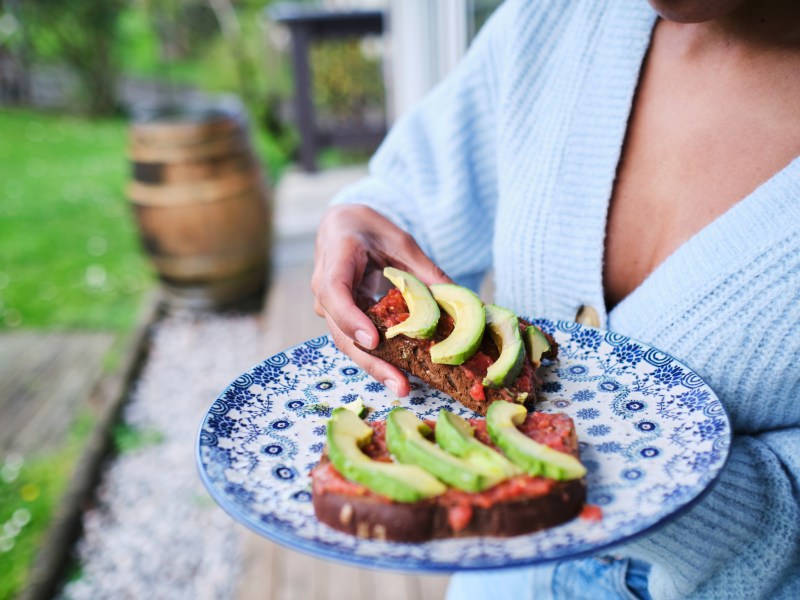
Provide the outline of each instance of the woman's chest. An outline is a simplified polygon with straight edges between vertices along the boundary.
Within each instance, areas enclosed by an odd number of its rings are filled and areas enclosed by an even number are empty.
[[[670,50],[660,39],[657,27],[653,46],[644,66],[619,163],[608,214],[603,277],[607,305],[611,307],[630,294],[676,249],[778,172],[800,153],[800,113],[788,107],[800,91],[800,75],[788,79],[782,65],[774,66],[775,74],[753,73],[753,64],[725,65],[727,71],[708,61],[687,65],[687,60],[669,54]],[[799,62],[795,73],[800,74]]]

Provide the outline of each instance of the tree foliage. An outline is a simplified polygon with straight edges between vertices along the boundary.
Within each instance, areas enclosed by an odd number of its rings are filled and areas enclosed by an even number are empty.
[[[119,72],[119,62],[114,50],[117,31],[117,15],[126,4],[125,0],[25,0],[20,7],[22,22],[34,56],[38,59],[64,63],[73,69],[79,80],[84,101],[88,112],[94,115],[107,115],[116,112],[118,108],[116,89]]]

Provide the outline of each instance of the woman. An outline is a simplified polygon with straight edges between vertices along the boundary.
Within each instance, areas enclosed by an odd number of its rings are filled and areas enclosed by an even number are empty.
[[[650,0],[651,7],[641,0],[509,0],[499,9],[476,40],[463,62],[420,106],[397,124],[371,163],[371,176],[338,196],[319,230],[312,289],[339,348],[401,396],[408,393],[409,385],[402,372],[355,349],[353,340],[372,348],[378,333],[355,303],[373,292],[377,270],[389,264],[412,271],[429,284],[448,279],[476,288],[486,272],[494,268],[497,302],[521,314],[573,320],[581,304],[595,308],[603,327],[649,343],[685,361],[715,389],[731,417],[735,435],[728,464],[714,490],[685,515],[647,537],[615,550],[615,556],[569,561],[537,569],[456,575],[449,598],[634,597],[673,598],[695,597],[800,598],[800,374],[800,104],[800,4],[792,0]]]

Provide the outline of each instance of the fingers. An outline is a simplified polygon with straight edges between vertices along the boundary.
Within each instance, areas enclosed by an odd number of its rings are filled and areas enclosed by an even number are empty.
[[[326,320],[335,344],[343,352],[352,358],[355,363],[375,379],[381,382],[395,394],[399,397],[406,397],[410,391],[410,385],[404,373],[393,366],[358,349],[353,342],[337,325],[329,315]]]
[[[321,267],[323,273],[317,280],[315,311],[320,315],[331,319],[344,334],[367,348],[374,348],[378,342],[378,333],[373,323],[355,303],[354,296],[354,289],[363,277],[367,259],[362,249],[345,244],[339,248],[330,250]]]
[[[385,283],[380,274],[383,267],[394,266],[415,275],[426,284],[450,282],[449,277],[427,257],[411,236],[378,213],[366,207],[353,205],[330,208],[321,224],[316,240],[315,265],[311,285],[315,298],[315,313],[326,319],[336,345],[376,379],[383,382],[399,396],[408,395],[410,388],[407,378],[400,370],[358,349],[352,340],[367,348],[375,348],[379,341],[378,332],[371,320],[359,307]]]
[[[398,229],[397,234],[390,239],[383,239],[384,253],[387,264],[400,268],[413,274],[428,286],[437,283],[451,283],[452,281],[422,250],[411,235]]]
[[[356,340],[363,346],[371,349],[376,347],[378,343],[378,332],[371,320],[358,307],[354,302],[351,288],[344,284],[336,282],[332,282],[320,292],[320,304],[326,318],[330,322],[334,322],[343,333],[352,340]]]

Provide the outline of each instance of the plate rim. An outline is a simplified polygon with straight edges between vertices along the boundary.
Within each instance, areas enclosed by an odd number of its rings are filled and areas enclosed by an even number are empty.
[[[699,493],[676,509],[640,530],[610,541],[596,544],[587,549],[556,556],[507,559],[503,564],[469,565],[457,568],[436,564],[416,565],[421,562],[415,558],[414,565],[407,565],[395,558],[382,555],[361,556],[332,550],[297,535],[288,535],[279,529],[266,525],[233,503],[211,482],[205,469],[202,454],[201,436],[213,404],[234,385],[234,378],[214,399],[203,415],[196,435],[195,448],[196,467],[205,489],[221,509],[233,519],[257,534],[288,549],[341,564],[363,568],[420,574],[442,574],[463,571],[486,571],[540,566],[561,561],[577,559],[595,555],[610,548],[626,544],[653,533],[692,510],[701,501],[716,487],[730,459],[733,437],[732,424],[727,409],[709,384],[693,369],[669,353],[625,335],[630,340],[644,347],[653,349],[663,354],[698,377],[720,405],[727,428],[725,435],[727,442],[723,459],[715,466],[716,472]],[[488,538],[493,540],[516,539],[525,535],[536,535],[541,531],[507,538],[492,536],[473,536],[462,538],[445,538],[416,543],[390,542],[376,542],[383,544],[418,546],[425,543],[458,539],[469,540]],[[239,375],[246,374],[271,357],[298,347],[313,339],[327,338],[329,343],[333,343],[331,335],[327,333],[292,345],[259,361]],[[545,319],[534,319],[536,323],[548,322],[556,328],[561,324],[598,331],[602,334],[615,333],[570,321]],[[376,540],[358,540],[365,542]]]

